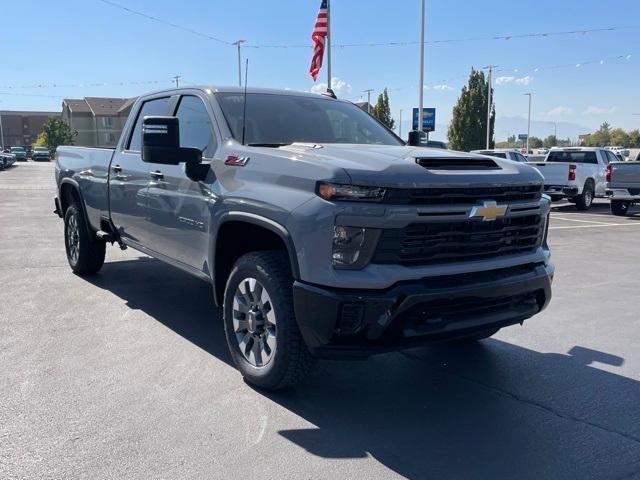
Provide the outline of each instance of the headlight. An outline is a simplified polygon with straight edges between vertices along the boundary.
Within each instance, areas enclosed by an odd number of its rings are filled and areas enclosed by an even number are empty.
[[[318,184],[317,194],[324,199],[330,201],[344,200],[345,201],[360,201],[377,202],[381,201],[384,197],[386,190],[385,188],[377,187],[359,186],[338,184],[326,183],[322,182]]]
[[[372,256],[380,234],[380,230],[376,229],[357,227],[335,226],[334,228],[332,262],[335,269],[349,269],[356,270],[364,268],[369,262]]]

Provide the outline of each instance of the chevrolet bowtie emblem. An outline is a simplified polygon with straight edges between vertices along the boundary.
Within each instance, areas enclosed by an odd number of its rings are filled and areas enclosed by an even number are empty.
[[[482,221],[486,222],[491,221],[495,221],[499,217],[505,216],[507,210],[507,206],[503,206],[497,205],[496,201],[484,201],[482,206],[475,206],[471,211],[469,217],[470,219],[477,218],[482,218]]]

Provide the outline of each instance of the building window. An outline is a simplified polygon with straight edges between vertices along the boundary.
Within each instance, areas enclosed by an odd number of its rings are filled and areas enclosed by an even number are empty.
[[[112,127],[113,125],[113,117],[102,117],[102,126],[105,127]]]
[[[105,144],[114,144],[116,141],[115,135],[112,133],[106,133],[105,132],[104,137]]]

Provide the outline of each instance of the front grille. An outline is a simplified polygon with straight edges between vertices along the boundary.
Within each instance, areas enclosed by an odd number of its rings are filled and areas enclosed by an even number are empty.
[[[444,205],[475,204],[480,201],[490,199],[500,203],[519,201],[539,201],[542,193],[542,185],[537,185],[511,186],[500,187],[446,188],[389,189],[386,194],[383,202],[391,204],[434,205]]]
[[[505,217],[491,222],[471,221],[467,220],[463,221],[435,223],[414,223],[402,229],[385,229],[382,233],[372,262],[380,264],[398,264],[410,266],[438,264],[482,259],[533,251],[542,243],[544,221],[540,214],[516,217]]]

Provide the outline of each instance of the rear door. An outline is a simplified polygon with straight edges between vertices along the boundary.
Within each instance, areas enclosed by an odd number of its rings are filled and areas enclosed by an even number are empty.
[[[204,270],[209,250],[211,209],[216,201],[211,189],[214,178],[212,170],[205,181],[201,182],[192,180],[186,175],[185,164],[171,165],[149,164],[151,180],[148,192],[150,228],[150,248],[156,252],[200,271]],[[180,143],[182,147],[194,147],[203,150],[203,164],[210,164],[218,147],[219,142],[208,103],[205,99],[195,95],[183,95],[179,101],[175,114],[179,121]]]
[[[149,173],[150,165],[142,161],[141,152],[141,135],[142,121],[145,116],[156,115],[169,115],[176,99],[168,96],[146,100],[142,105],[139,111],[135,122],[131,128],[125,141],[116,151],[110,167],[109,178],[109,189],[111,217],[122,238],[127,242],[133,243],[144,247],[148,246],[149,234],[148,225],[147,192],[149,181]]]

